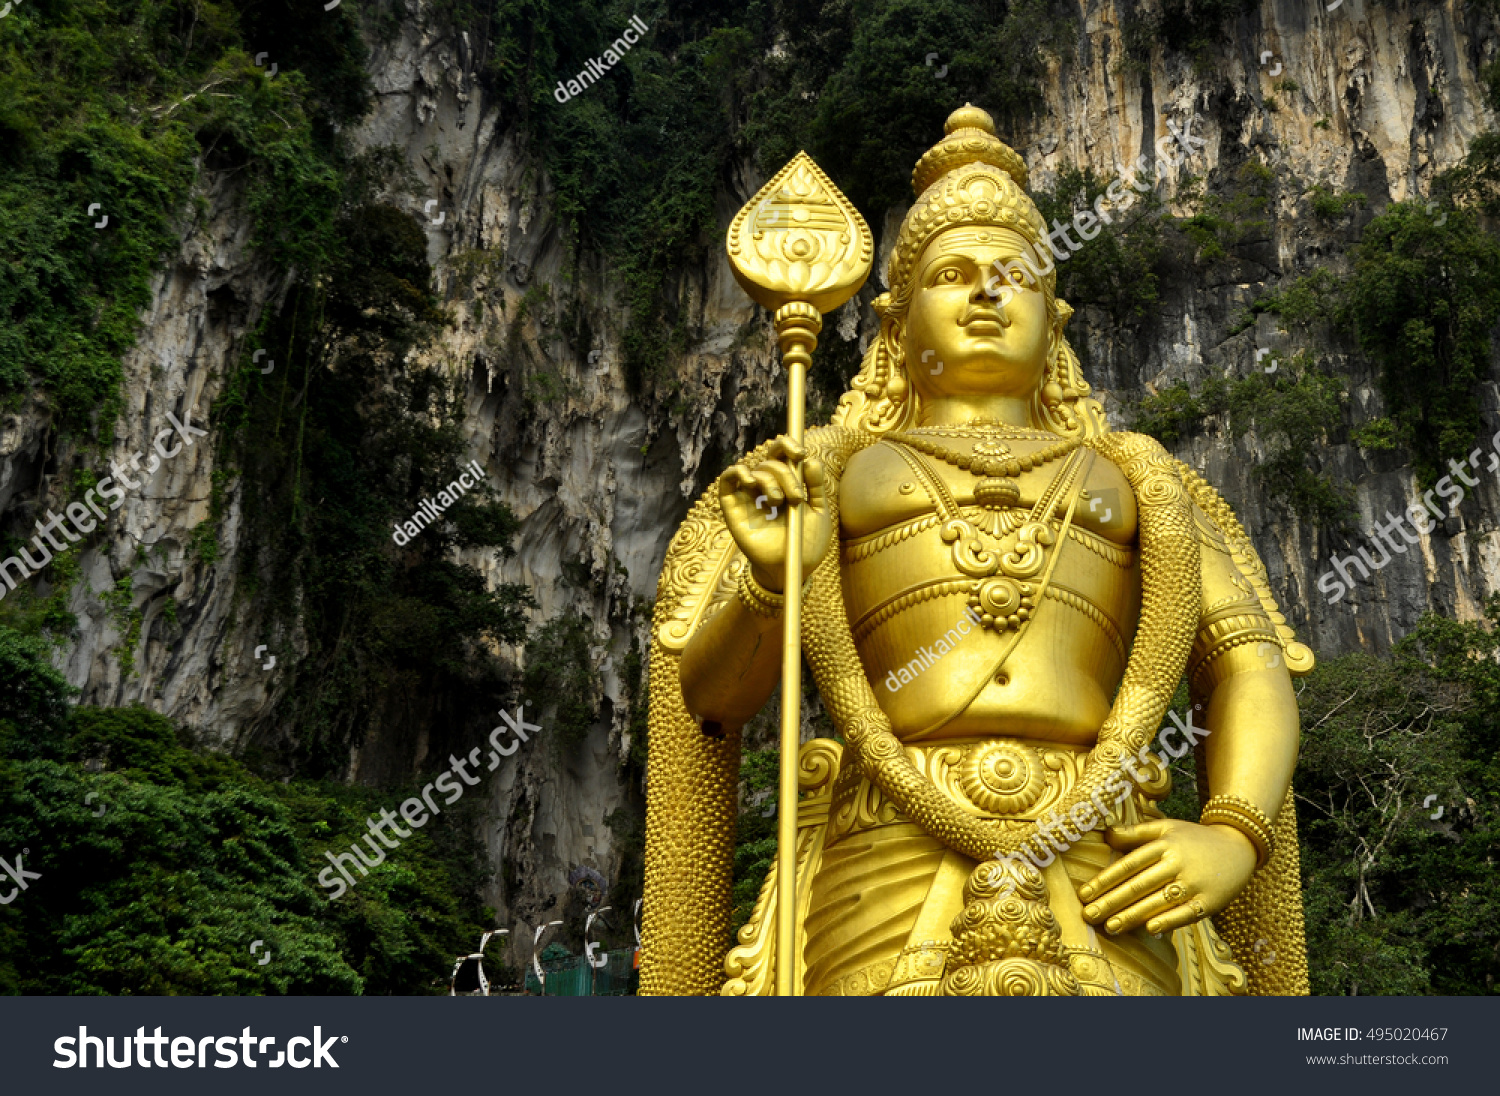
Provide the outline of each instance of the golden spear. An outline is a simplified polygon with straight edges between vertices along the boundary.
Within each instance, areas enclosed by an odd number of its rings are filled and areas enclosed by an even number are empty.
[[[735,278],[752,299],[771,311],[788,380],[786,435],[799,446],[803,445],[806,371],[821,328],[821,315],[840,307],[860,289],[870,272],[874,244],[864,219],[805,152],[800,152],[739,211],[728,230],[726,246]],[[797,960],[796,923],[797,762],[800,747],[802,558],[803,507],[791,504],[787,512],[776,887],[776,994],[793,995]]]

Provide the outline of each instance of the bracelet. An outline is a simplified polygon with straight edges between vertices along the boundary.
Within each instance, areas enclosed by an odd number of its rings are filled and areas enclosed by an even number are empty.
[[[1200,815],[1200,825],[1225,825],[1243,834],[1255,847],[1257,854],[1257,870],[1265,866],[1274,851],[1274,826],[1271,819],[1251,802],[1241,797],[1228,795],[1216,795],[1209,800]]]
[[[780,617],[784,603],[784,595],[772,593],[764,589],[754,578],[748,562],[741,572],[738,584],[739,601],[751,612],[764,618],[773,619]]]

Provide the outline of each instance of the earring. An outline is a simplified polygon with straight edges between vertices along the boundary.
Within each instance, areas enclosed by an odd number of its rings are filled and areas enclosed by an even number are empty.
[[[1061,356],[1061,338],[1060,325],[1055,325],[1053,337],[1048,353],[1044,384],[1042,390],[1042,400],[1047,409],[1055,411],[1064,398],[1063,388],[1058,382],[1059,365]]]

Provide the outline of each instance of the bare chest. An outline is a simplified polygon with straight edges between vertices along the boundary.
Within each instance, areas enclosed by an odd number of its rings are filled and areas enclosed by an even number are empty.
[[[886,442],[863,449],[850,460],[839,487],[841,534],[845,540],[857,540],[921,518],[939,509],[937,498],[945,492],[954,505],[963,508],[977,506],[976,489],[985,477],[934,455],[908,451],[905,456]],[[1060,494],[1065,507],[1075,492],[1079,497],[1073,512],[1073,525],[1124,547],[1133,546],[1137,533],[1137,513],[1133,494],[1123,474],[1113,463],[1087,451],[1074,458],[1083,462],[1068,491]],[[1010,508],[1029,512],[1050,489],[1057,494],[1056,481],[1068,460],[1063,456],[1011,478],[1019,494]],[[937,439],[947,453],[955,457],[972,455],[973,439]],[[1008,439],[1004,444],[1011,454],[1022,457],[1045,448],[1042,442]]]

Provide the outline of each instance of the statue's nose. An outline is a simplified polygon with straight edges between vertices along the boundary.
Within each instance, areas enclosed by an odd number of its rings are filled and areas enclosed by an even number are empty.
[[[975,287],[970,297],[970,316],[972,317],[975,311],[992,314],[1004,327],[1010,323],[1005,307],[1011,297],[1011,287],[1003,284],[997,288],[996,292],[991,293],[987,283],[980,282]]]

